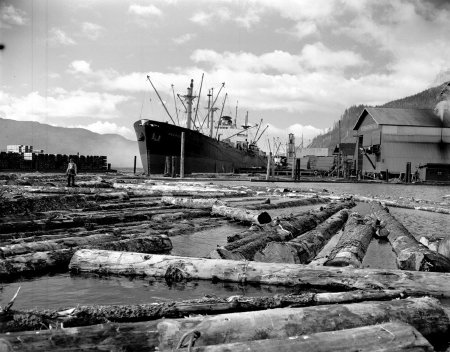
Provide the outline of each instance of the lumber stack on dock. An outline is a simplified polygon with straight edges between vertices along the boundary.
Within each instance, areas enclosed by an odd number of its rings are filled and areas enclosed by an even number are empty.
[[[156,301],[150,296],[147,302],[134,302],[132,297],[125,304],[77,304],[48,307],[23,308],[13,306],[14,300],[0,309],[0,351],[69,350],[82,346],[86,350],[111,350],[250,351],[336,351],[380,349],[386,351],[445,351],[450,344],[450,323],[448,301],[450,297],[450,260],[420,244],[406,227],[385,208],[374,201],[365,208],[359,205],[376,199],[334,195],[323,189],[292,189],[262,186],[223,185],[212,182],[152,180],[136,177],[105,176],[81,177],[79,183],[83,187],[67,188],[57,176],[42,175],[4,186],[0,194],[0,279],[5,282],[50,273],[62,272],[74,278],[90,275],[107,280],[118,275],[139,280],[163,282],[173,291],[179,285],[202,282],[215,287],[235,282],[242,289],[238,295],[222,294],[189,299],[166,299]],[[392,248],[398,269],[366,268],[364,261],[369,245],[379,242]],[[201,233],[203,237],[223,241],[209,244],[201,256],[174,255],[176,243],[184,245]],[[270,295],[241,295],[247,287],[270,287]]]

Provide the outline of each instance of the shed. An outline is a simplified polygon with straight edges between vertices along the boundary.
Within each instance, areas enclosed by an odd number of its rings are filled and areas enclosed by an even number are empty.
[[[364,108],[353,129],[355,132],[357,148],[355,153],[356,169],[366,173],[380,173],[388,170],[390,174],[400,174],[406,170],[406,164],[411,162],[411,172],[415,171],[419,166],[429,163],[450,164],[450,119],[449,112],[444,112],[440,117],[431,109],[410,109],[375,107]]]

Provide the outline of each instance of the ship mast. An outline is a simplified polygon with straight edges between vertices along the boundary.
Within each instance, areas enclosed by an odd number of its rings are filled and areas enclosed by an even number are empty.
[[[187,95],[183,96],[186,100],[187,110],[187,122],[186,127],[187,129],[191,129],[192,117],[192,111],[193,99],[196,98],[192,95],[193,89],[193,79],[191,79],[191,81],[190,85],[187,89]]]

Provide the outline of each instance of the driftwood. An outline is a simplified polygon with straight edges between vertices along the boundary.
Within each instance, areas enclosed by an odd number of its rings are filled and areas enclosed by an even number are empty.
[[[368,302],[310,307],[283,309],[276,309],[252,312],[223,314],[204,318],[202,322],[193,327],[182,319],[166,319],[158,324],[158,330],[160,334],[160,349],[169,349],[177,347],[178,342],[182,342],[183,335],[196,332],[195,346],[200,346],[231,343],[263,339],[276,339],[315,333],[340,329],[347,329],[393,321],[398,321],[410,324],[432,343],[441,343],[448,339],[450,320],[437,299],[425,297],[400,300],[396,300],[381,302]]]
[[[352,213],[346,223],[343,233],[335,247],[331,252],[328,259],[324,264],[328,266],[345,266],[350,265],[356,267],[361,267],[363,259],[374,233],[373,223],[373,219],[365,219],[357,213]]]
[[[218,215],[233,219],[250,223],[255,223],[260,225],[269,223],[272,221],[271,217],[267,212],[263,212],[236,207],[229,207],[224,205],[212,204],[212,215]]]
[[[446,273],[372,269],[355,269],[347,267],[340,268],[328,267],[312,267],[307,265],[279,263],[267,263],[186,257],[132,253],[83,249],[75,253],[70,263],[70,268],[73,273],[82,272],[92,272],[104,274],[135,275],[160,277],[175,281],[194,279],[290,286],[312,287],[337,290],[372,289],[398,289],[403,290],[408,294],[422,294],[440,297],[450,297],[450,274]]]
[[[397,220],[389,212],[387,208],[385,208],[378,203],[371,203],[372,212],[380,222],[380,226],[388,231],[388,238],[397,256],[397,264],[400,269],[407,270],[430,271],[450,272],[450,259],[430,249],[416,240],[412,234]]]
[[[347,220],[348,216],[348,209],[344,209],[332,216],[323,223],[319,225],[314,229],[307,232],[287,242],[269,242],[263,250],[255,254],[255,260],[261,262],[294,263],[309,263],[321,250],[328,241],[344,224]]]
[[[188,208],[201,209],[211,209],[213,205],[220,204],[224,204],[216,198],[187,198],[183,197],[163,196],[160,201],[163,203],[175,205],[182,207]]]
[[[191,348],[191,352],[271,352],[275,351],[292,352],[345,352],[349,351],[368,352],[378,351],[389,352],[430,352],[435,351],[433,347],[415,328],[408,324],[396,322],[366,326],[350,329],[322,332],[299,336],[291,337],[287,339],[267,339],[216,345],[211,345]],[[186,348],[180,351],[187,351]]]
[[[57,327],[62,323],[64,327],[84,326],[110,322],[131,322],[153,320],[164,318],[181,318],[189,315],[198,314],[208,315],[226,313],[251,311],[287,307],[300,307],[338,303],[352,303],[371,300],[388,300],[398,298],[404,298],[404,293],[398,290],[358,291],[323,293],[303,293],[296,295],[283,295],[252,297],[245,296],[217,297],[208,297],[197,299],[181,301],[128,305],[104,305],[80,306],[55,310],[40,310],[36,309],[21,311],[12,311],[7,314],[3,314],[0,324],[0,332],[24,331],[29,330],[38,330],[45,326]]]
[[[270,242],[281,242],[288,241],[312,229],[338,211],[347,208],[354,206],[354,202],[348,201],[346,202],[332,203],[327,206],[315,211],[312,211],[302,216],[293,219],[276,221],[276,224],[269,224],[261,228],[257,231],[250,229],[242,239],[230,243],[222,248],[218,248],[209,254],[210,257],[236,260],[248,259],[246,260],[253,260],[256,253],[264,248]]]

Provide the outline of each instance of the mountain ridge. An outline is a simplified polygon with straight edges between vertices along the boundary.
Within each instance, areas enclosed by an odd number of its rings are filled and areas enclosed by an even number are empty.
[[[11,144],[20,145],[32,145],[35,150],[43,149],[44,153],[53,154],[74,154],[79,153],[82,155],[105,155],[113,168],[122,167],[132,167],[134,162],[134,157],[139,155],[137,142],[125,138],[117,134],[100,134],[81,128],[73,128],[54,126],[34,121],[20,121],[4,118],[0,118],[0,150],[6,150],[6,146]],[[137,158],[139,165],[140,163],[140,158]]]

